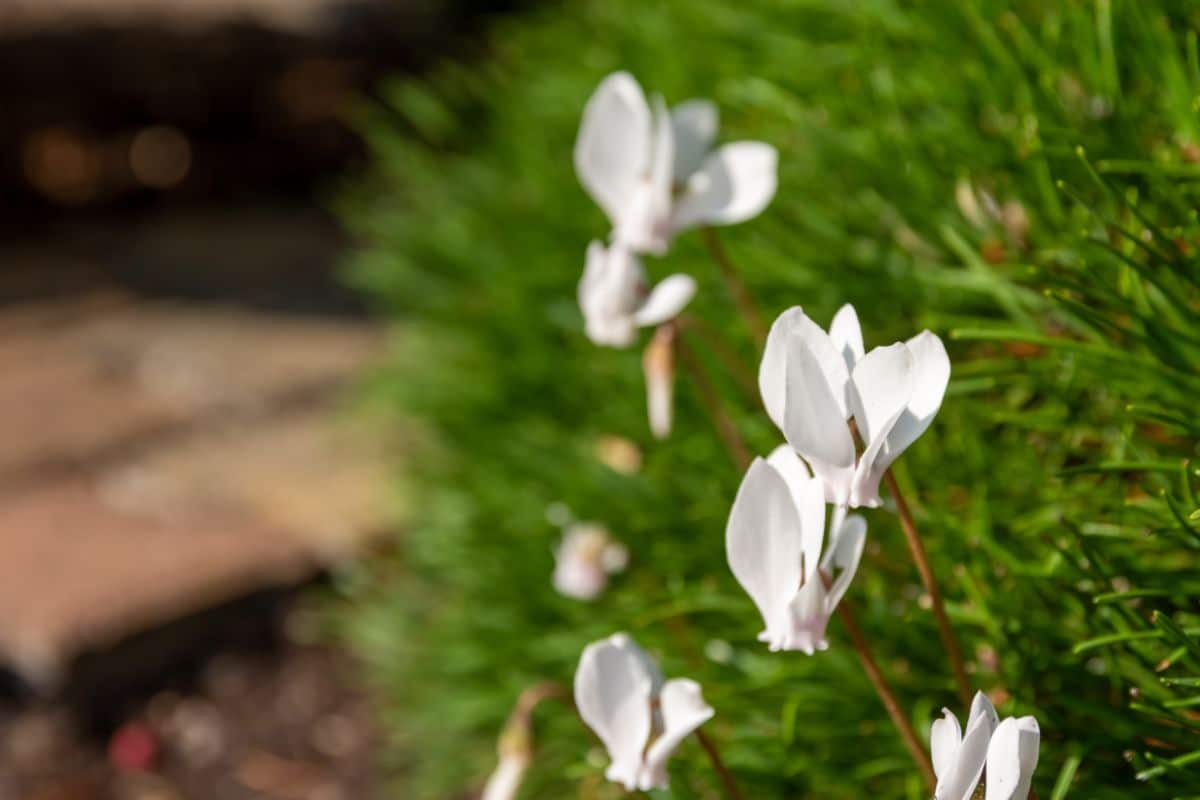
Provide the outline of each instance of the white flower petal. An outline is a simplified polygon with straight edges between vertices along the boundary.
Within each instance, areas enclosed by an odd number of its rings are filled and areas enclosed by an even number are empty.
[[[812,577],[806,581],[797,593],[789,607],[791,618],[786,638],[778,649],[795,650],[811,656],[815,651],[828,649],[826,631],[829,619],[826,588],[823,581],[814,569]]]
[[[859,566],[865,544],[867,524],[864,518],[856,514],[846,516],[838,531],[831,533],[833,540],[822,562],[821,569],[834,578],[826,599],[826,615],[832,614],[847,590]]]
[[[940,774],[935,794],[935,800],[969,800],[978,785],[987,756],[988,744],[995,726],[995,715],[990,703],[982,693],[978,693],[973,703],[966,732],[957,751],[953,766],[944,774]]]
[[[587,646],[583,652],[575,677],[574,688],[576,706],[582,719],[604,743],[612,761],[606,773],[608,779],[622,784],[630,791],[636,789],[642,764],[642,755],[652,728],[651,701],[655,688],[654,676],[647,671],[644,654],[640,658],[628,636],[620,634]]]
[[[820,561],[825,524],[825,507],[824,488],[822,482],[811,475],[806,465],[788,444],[781,444],[768,456],[767,461],[783,478],[795,503],[801,526],[800,532],[805,571],[804,580],[809,580],[814,577]]]
[[[594,241],[588,247],[584,273],[578,288],[578,298],[585,321],[585,331],[589,338],[598,345],[618,347],[629,346],[637,335],[633,314],[639,302],[644,282],[644,269],[638,259],[626,249],[618,246],[606,248],[600,242]]]
[[[1037,720],[1028,716],[1017,719],[1009,718],[1000,723],[992,736],[987,755],[987,777],[986,800],[1027,800],[1038,761],[1040,741],[1040,732]]]
[[[674,157],[674,134],[668,110],[661,96],[656,95],[652,100],[653,120],[651,136],[651,156],[614,220],[613,241],[640,253],[666,254],[671,238],[670,220],[673,188],[672,173]]]
[[[655,213],[662,218],[664,224],[671,207],[674,188],[673,174],[675,158],[675,149],[674,128],[670,113],[662,97],[656,95],[653,104],[655,126],[651,167],[649,175],[653,192]]]
[[[749,468],[740,486],[726,528],[726,548],[729,565],[735,577],[757,606],[766,624],[765,636],[774,650],[781,647],[790,626],[789,605],[801,585],[802,540],[799,532],[801,523],[788,486],[777,470],[758,457]]]
[[[659,697],[663,731],[647,750],[644,769],[639,787],[644,790],[667,788],[668,784],[666,766],[667,761],[682,740],[714,715],[714,710],[703,700],[700,684],[688,679],[671,679],[663,685]]]
[[[851,396],[855,419],[867,448],[860,457],[854,480],[852,505],[874,507],[879,505],[878,486],[888,463],[887,454],[888,434],[906,409],[912,394],[913,357],[905,344],[898,343],[887,347],[875,348],[858,362],[852,376],[853,391]]]
[[[675,208],[671,225],[673,232],[701,224],[722,225],[734,224],[754,217],[766,207],[774,196],[777,185],[777,151],[769,145],[757,142],[737,142],[723,146],[711,154],[690,178]]]
[[[999,717],[992,703],[986,694],[978,691],[973,698],[968,718],[968,727],[975,724],[984,724],[988,730],[994,730],[999,723]]]
[[[643,327],[657,325],[675,318],[687,305],[696,293],[697,286],[695,281],[691,276],[683,274],[674,274],[657,284],[634,314],[636,324]]]
[[[949,359],[942,341],[930,331],[924,331],[906,342],[913,357],[912,395],[906,408],[889,434],[883,464],[884,470],[928,428],[940,408],[947,387],[951,369]]]
[[[794,349],[801,342],[809,349],[817,361],[838,407],[839,412],[844,420],[848,420],[850,415],[850,400],[852,389],[850,382],[850,371],[846,368],[845,361],[831,336],[809,317],[803,316],[795,321],[788,349]]]
[[[665,438],[670,432],[672,426],[674,373],[674,328],[665,326],[658,329],[648,345],[643,358],[643,367],[647,396],[647,406],[649,422],[652,433],[659,439]]]
[[[711,149],[716,138],[719,122],[719,113],[716,105],[711,101],[700,99],[693,99],[678,104],[671,111],[671,121],[674,131],[675,145],[673,179],[676,184],[683,184],[702,164],[705,157]]]
[[[961,727],[956,717],[949,709],[943,708],[943,717],[932,722],[930,737],[930,748],[934,773],[939,779],[939,786],[942,778],[950,778],[952,773],[956,766],[958,752],[962,738]]]
[[[605,78],[589,100],[585,108],[574,152],[575,169],[583,186],[605,212],[613,224],[617,225],[638,183],[650,165],[652,137],[650,108],[641,88],[633,77],[625,72],[617,72]]]
[[[864,349],[863,338],[860,324],[854,307],[846,303],[835,315],[831,323],[829,334],[836,349],[843,357],[846,363],[848,371],[853,371],[856,362],[864,356]]]
[[[780,314],[772,324],[767,338],[758,376],[759,387],[762,400],[769,417],[782,432],[784,425],[784,413],[786,405],[787,382],[786,378],[788,353],[793,331],[805,316],[801,306],[793,306]]]
[[[845,503],[850,493],[856,457],[853,439],[835,394],[815,354],[805,341],[794,333],[789,346],[786,376],[787,382],[786,405],[784,415],[784,433],[789,443],[809,464],[813,471],[824,483],[827,501]],[[842,359],[834,354],[840,365]]]

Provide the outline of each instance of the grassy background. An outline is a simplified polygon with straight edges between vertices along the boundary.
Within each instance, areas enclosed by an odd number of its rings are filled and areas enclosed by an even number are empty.
[[[623,67],[672,101],[708,95],[722,107],[722,139],[764,139],[780,149],[780,193],[761,218],[722,233],[733,258],[769,316],[798,303],[823,323],[847,300],[859,307],[869,348],[929,327],[948,341],[955,370],[941,416],[898,463],[979,687],[992,693],[1003,714],[1036,714],[1044,735],[1035,788],[1043,799],[1200,796],[1195,683],[1200,670],[1195,472],[1200,353],[1200,227],[1196,222],[1200,6],[1194,3],[1123,0],[1048,3],[743,0],[734,4],[601,0],[549,6],[496,25],[483,62],[445,65],[424,79],[398,82],[363,117],[376,168],[344,201],[345,219],[368,243],[351,274],[399,322],[396,359],[372,389],[414,441],[397,472],[412,517],[395,553],[367,563],[343,582],[353,602],[342,623],[369,665],[393,739],[405,797],[455,797],[480,784],[494,762],[495,737],[519,690],[540,679],[569,680],[584,643],[623,629],[661,657],[666,673],[699,679],[718,715],[708,727],[750,797],[923,797],[922,786],[835,620],[825,655],[770,654],[753,639],[761,623],[724,564],[723,527],[739,478],[712,434],[692,386],[680,380],[676,432],[662,444],[647,432],[639,352],[597,349],[585,339],[574,297],[587,240],[604,236],[607,224],[576,183],[570,155],[582,105],[604,74]],[[848,597],[921,732],[943,705],[956,706],[951,679],[894,514],[869,511],[868,551]],[[631,550],[631,567],[596,604],[558,597],[549,581],[559,531],[546,516],[559,503],[579,519],[603,521]],[[523,797],[612,797],[594,741],[567,710],[549,707],[539,714],[540,750]],[[694,233],[649,267],[653,279],[686,270],[702,285],[692,311],[723,331],[752,370],[757,351]],[[673,760],[670,797],[717,797],[718,786],[693,742]],[[752,447],[765,454],[780,436],[724,376],[718,382]],[[596,456],[599,436],[625,436],[641,446],[645,462],[634,476],[615,473]],[[1007,208],[1007,225],[967,202],[968,186]]]

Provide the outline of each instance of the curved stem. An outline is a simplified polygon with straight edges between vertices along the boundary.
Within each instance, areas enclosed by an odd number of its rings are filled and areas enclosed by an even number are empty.
[[[685,339],[681,328],[675,340],[678,353],[699,393],[704,406],[731,458],[740,471],[748,468],[752,460],[748,449],[740,433],[724,409],[721,399],[697,356]]]
[[[936,781],[929,755],[920,740],[907,716],[902,712],[898,700],[871,653],[865,637],[846,601],[843,599],[838,605],[836,610],[845,628],[869,678],[881,700],[889,716],[899,731],[906,748],[921,772],[930,794],[934,791]],[[829,577],[822,573],[822,578],[828,583]]]
[[[707,346],[721,361],[733,379],[753,406],[761,409],[761,403],[757,376],[743,364],[740,358],[727,343],[723,341],[714,327],[701,318],[690,315],[681,315],[676,321],[680,329],[695,330]]]
[[[766,337],[768,331],[758,307],[730,258],[714,228],[705,227],[701,229],[701,234],[712,257],[717,264],[737,308],[748,328],[761,347],[765,346]]]
[[[721,758],[719,752],[714,744],[703,732],[701,728],[696,728],[694,734],[701,745],[722,782],[729,797],[733,800],[745,800],[730,772]]]
[[[930,597],[932,609],[944,649],[951,664],[960,699],[964,708],[969,708],[973,694],[960,647],[945,611],[943,597],[908,505],[890,469],[884,473],[884,479],[890,493],[895,502],[907,543],[926,590]]]

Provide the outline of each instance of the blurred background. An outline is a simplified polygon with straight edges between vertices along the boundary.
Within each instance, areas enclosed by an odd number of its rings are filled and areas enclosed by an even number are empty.
[[[472,34],[499,3],[376,0],[10,0],[0,5],[0,360],[4,375],[0,406],[0,799],[67,800],[267,797],[312,800],[370,797],[378,779],[373,727],[349,657],[325,645],[320,614],[304,598],[334,570],[376,544],[394,519],[381,484],[380,455],[389,447],[347,411],[356,375],[367,373],[385,342],[363,304],[336,277],[347,239],[327,208],[342,179],[359,171],[365,151],[352,126],[355,111],[385,74],[417,71],[435,55],[468,50]]]

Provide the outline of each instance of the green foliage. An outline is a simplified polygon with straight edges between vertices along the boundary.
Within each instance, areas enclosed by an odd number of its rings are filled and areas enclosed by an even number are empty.
[[[396,360],[376,389],[415,437],[400,465],[412,518],[394,553],[365,566],[346,583],[357,604],[345,622],[370,666],[395,740],[406,797],[449,797],[480,784],[495,762],[495,739],[520,689],[541,679],[569,682],[583,644],[622,629],[660,656],[666,673],[698,679],[718,715],[708,727],[749,797],[923,797],[921,783],[835,620],[826,654],[769,654],[755,639],[760,620],[724,565],[724,522],[740,477],[712,434],[693,384],[679,380],[676,431],[661,443],[647,434],[639,352],[596,348],[585,339],[574,294],[587,242],[608,231],[573,175],[570,154],[582,105],[604,74],[623,67],[672,101],[708,95],[722,107],[722,139],[763,139],[780,149],[780,194],[762,217],[721,233],[734,260],[769,316],[798,303],[823,322],[845,301],[857,305],[870,348],[928,327],[948,339],[955,373],[939,419],[898,465],[978,685],[998,699],[1001,714],[1036,714],[1044,735],[1035,788],[1041,798],[1189,797],[1200,794],[1200,516],[1195,488],[1200,380],[1200,119],[1199,5],[1165,0],[1044,3],[742,0],[734,4],[598,0],[555,7],[496,25],[484,63],[444,66],[425,79],[397,82],[363,118],[377,169],[346,203],[346,219],[369,243],[352,276],[398,319]],[[869,511],[868,552],[848,597],[919,731],[956,696],[894,513]],[[549,583],[559,531],[546,515],[556,504],[606,525],[630,547],[631,566],[596,603],[559,597]],[[566,708],[539,711],[539,752],[523,797],[612,797],[594,741]],[[685,270],[702,286],[691,311],[727,336],[746,368],[757,368],[756,348],[694,233],[648,266],[654,278]],[[763,454],[780,436],[699,340],[695,341],[744,435]],[[673,760],[671,797],[718,797],[719,786],[693,742]],[[632,438],[645,454],[640,471],[621,475],[596,456],[604,435]]]

